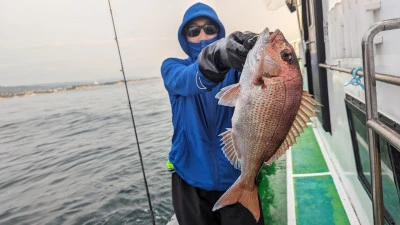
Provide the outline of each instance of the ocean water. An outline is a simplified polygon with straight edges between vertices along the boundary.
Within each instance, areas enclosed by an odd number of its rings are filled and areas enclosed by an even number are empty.
[[[152,223],[146,195],[136,142],[124,85],[117,84],[22,97],[7,98],[0,100],[0,225],[30,224],[28,225],[42,224],[124,224],[147,225]],[[172,131],[169,100],[161,79],[151,79],[129,83],[132,105],[150,193],[157,224],[166,224],[173,213],[170,191],[170,175],[164,166],[169,150]]]

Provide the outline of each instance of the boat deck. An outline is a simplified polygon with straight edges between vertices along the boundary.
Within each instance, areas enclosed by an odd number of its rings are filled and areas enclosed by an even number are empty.
[[[346,224],[359,224],[354,212],[333,166],[328,156],[316,130],[310,127],[297,139],[297,142],[286,155],[287,157],[287,187],[288,193],[287,197],[288,219],[287,224],[318,224],[322,225],[335,224],[345,225]]]
[[[283,157],[276,161],[270,166],[263,166],[257,179],[259,183],[259,193],[262,203],[265,224],[284,225],[310,225],[314,224],[323,225],[345,225],[349,224],[356,225],[360,224],[350,204],[334,168],[328,156],[316,130],[309,126],[297,139],[297,143],[291,147]],[[179,225],[174,217],[167,225]]]

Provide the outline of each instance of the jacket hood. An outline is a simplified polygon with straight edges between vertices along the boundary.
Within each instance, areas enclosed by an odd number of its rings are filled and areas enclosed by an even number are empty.
[[[178,39],[181,46],[181,47],[186,54],[191,57],[193,57],[196,55],[191,55],[189,44],[182,32],[186,24],[191,20],[195,18],[204,16],[209,18],[218,24],[219,28],[219,32],[216,38],[216,40],[225,37],[225,30],[215,11],[209,6],[205,4],[201,3],[197,3],[188,8],[184,15],[183,20],[178,30]]]

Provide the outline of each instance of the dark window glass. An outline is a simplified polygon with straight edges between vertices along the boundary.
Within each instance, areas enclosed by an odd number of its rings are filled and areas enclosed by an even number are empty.
[[[391,147],[391,151],[390,151],[392,155],[391,154],[392,163],[392,167],[394,171],[394,177],[398,193],[399,199],[399,203],[400,201],[400,151],[392,146]]]
[[[395,148],[386,140],[378,135],[379,148],[381,159],[382,182],[383,198],[386,224],[395,225],[400,225],[400,191],[399,187],[400,173],[400,154],[399,150]],[[355,157],[358,176],[366,191],[371,197],[371,180],[370,165],[368,145],[365,109],[365,104],[346,94],[345,103],[349,122],[349,126],[352,139],[354,153]],[[381,114],[380,113],[379,118],[381,122],[397,131],[398,124]]]
[[[392,157],[392,152],[391,152],[394,147],[389,144],[386,140],[380,137],[379,141],[380,145],[379,147],[381,155],[382,180],[383,198],[385,207],[394,220],[398,225],[400,222],[400,201],[399,194],[398,190],[396,186],[396,179],[392,162],[393,158]],[[400,164],[399,160],[397,164],[398,165]]]

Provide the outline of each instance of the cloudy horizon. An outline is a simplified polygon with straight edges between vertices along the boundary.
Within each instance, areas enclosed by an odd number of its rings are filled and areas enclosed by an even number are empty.
[[[0,0],[0,28],[2,32],[0,36],[0,86],[12,86],[66,82],[105,80],[121,80],[120,64],[107,0],[102,1],[88,0],[84,1],[72,0],[60,0],[56,1],[46,0],[38,0],[34,1],[26,0],[13,1],[9,0]],[[184,12],[189,6],[197,1],[178,0],[168,1],[112,0],[113,13],[127,79],[159,76],[161,62],[168,57],[186,58],[179,45],[176,34]],[[270,12],[262,0],[248,2],[246,1],[211,0],[202,2],[207,3],[215,9],[225,27],[228,34],[236,30],[260,32],[267,26],[271,29],[280,29],[289,41],[299,38],[296,13],[291,13],[285,6]],[[229,10],[225,7],[229,3]]]

